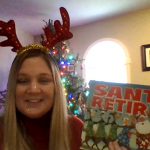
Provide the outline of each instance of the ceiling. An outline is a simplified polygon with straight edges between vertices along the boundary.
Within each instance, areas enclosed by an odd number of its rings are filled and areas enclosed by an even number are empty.
[[[150,0],[10,0],[0,0],[0,19],[4,21],[7,21],[11,19],[15,20],[16,24],[16,29],[17,27],[19,28],[34,35],[40,34],[44,31],[42,29],[45,25],[45,21],[47,22],[49,19],[54,20],[61,19],[59,8],[64,6],[67,10],[70,16],[71,27],[74,27],[86,24],[110,17],[121,15],[139,10],[150,8]]]

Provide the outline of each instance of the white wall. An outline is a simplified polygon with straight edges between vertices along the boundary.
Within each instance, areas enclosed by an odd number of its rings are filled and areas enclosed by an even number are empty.
[[[70,40],[71,46],[73,50],[80,54],[80,57],[83,57],[88,47],[96,41],[105,38],[110,38],[115,39],[121,42],[126,48],[128,52],[129,56],[131,60],[130,69],[130,83],[141,84],[150,85],[150,71],[144,72],[142,72],[141,63],[141,45],[146,44],[150,44],[150,19],[149,15],[150,13],[150,9],[146,10],[145,10],[129,14],[122,16],[116,17],[86,25],[70,29],[73,33],[74,37]]]
[[[11,47],[0,47],[0,91],[2,91],[6,89],[8,75],[10,67],[14,58],[16,54],[17,53],[15,53],[11,51]],[[21,30],[17,28],[17,32],[18,38],[23,46],[25,46],[34,42],[34,38],[32,36]],[[7,38],[5,37],[0,37],[0,41],[2,41]]]

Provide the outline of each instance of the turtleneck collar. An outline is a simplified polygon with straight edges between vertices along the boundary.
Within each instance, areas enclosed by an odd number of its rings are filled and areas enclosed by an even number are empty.
[[[25,131],[28,137],[31,138],[32,143],[35,148],[35,150],[42,150],[40,149],[48,150],[49,144],[49,139],[50,127],[51,115],[51,111],[49,112],[45,115],[40,118],[32,119],[25,116],[21,114],[19,114],[19,118],[23,124],[23,125],[25,129]]]
[[[49,112],[43,116],[42,117],[33,119],[34,118],[29,118],[21,114],[19,114],[19,118],[21,121],[25,126],[25,127],[32,126],[35,128],[37,127],[40,128],[44,128],[42,127],[47,128],[48,127],[49,128],[50,127],[51,115],[51,111]]]

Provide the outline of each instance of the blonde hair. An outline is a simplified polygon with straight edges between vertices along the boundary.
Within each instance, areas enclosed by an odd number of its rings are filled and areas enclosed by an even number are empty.
[[[49,149],[52,150],[70,150],[70,142],[68,134],[69,136],[68,120],[66,104],[66,100],[64,95],[63,88],[61,82],[58,68],[57,68],[55,63],[52,59],[51,56],[44,52],[40,49],[34,49],[32,50],[26,51],[23,53],[19,55],[17,55],[13,62],[10,72],[8,82],[8,91],[6,101],[6,110],[4,118],[4,150],[30,150],[32,149],[30,144],[26,139],[26,137],[23,131],[16,114],[15,96],[16,82],[17,78],[17,74],[24,60],[30,57],[41,57],[45,60],[52,72],[54,81],[55,93],[54,101],[51,119],[50,128],[50,134]]]

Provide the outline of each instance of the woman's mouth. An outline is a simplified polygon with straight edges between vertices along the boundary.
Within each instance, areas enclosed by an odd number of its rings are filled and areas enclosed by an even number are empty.
[[[32,103],[38,103],[42,101],[42,99],[37,99],[39,98],[35,99],[30,99],[26,100],[27,102]]]
[[[29,111],[33,109],[36,109],[42,106],[43,99],[38,99],[40,98],[36,99],[30,99],[26,100],[26,107]]]

